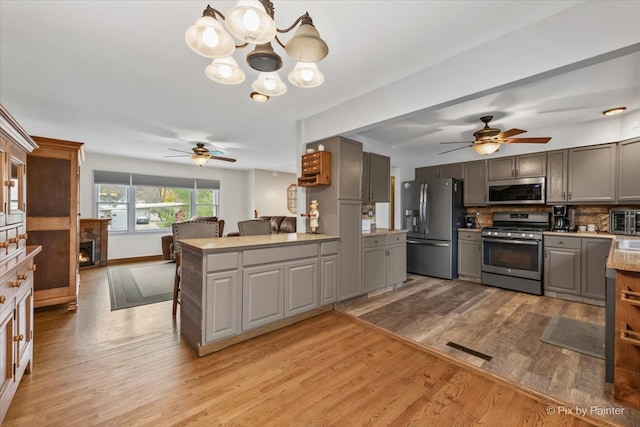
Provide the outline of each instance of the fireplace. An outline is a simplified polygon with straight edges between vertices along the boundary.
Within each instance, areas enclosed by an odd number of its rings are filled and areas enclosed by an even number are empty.
[[[80,242],[79,247],[79,266],[81,267],[90,266],[94,265],[95,261],[95,240],[86,240]]]

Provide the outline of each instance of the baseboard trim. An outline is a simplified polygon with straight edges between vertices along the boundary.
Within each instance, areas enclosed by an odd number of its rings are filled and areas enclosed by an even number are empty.
[[[108,265],[117,265],[122,264],[137,263],[153,261],[159,261],[163,260],[162,255],[149,255],[151,256],[135,257],[130,258],[108,259]]]

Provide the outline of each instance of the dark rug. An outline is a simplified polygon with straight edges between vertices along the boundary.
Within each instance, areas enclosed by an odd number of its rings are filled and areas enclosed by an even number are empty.
[[[554,316],[550,321],[541,338],[541,341],[588,355],[602,359],[605,359],[604,350],[604,326],[594,324],[563,317]]]
[[[134,264],[126,266],[112,267],[108,268],[108,278],[112,311],[127,308],[170,300],[173,296],[173,292],[175,269],[175,263],[164,261],[157,263]]]

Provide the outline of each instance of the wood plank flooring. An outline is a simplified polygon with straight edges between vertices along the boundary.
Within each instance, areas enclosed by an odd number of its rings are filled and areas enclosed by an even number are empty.
[[[369,298],[357,298],[337,305],[336,309],[349,314],[501,377],[518,383],[532,390],[567,401],[576,407],[599,411],[614,407],[623,414],[607,414],[606,419],[624,426],[640,426],[640,412],[613,400],[612,385],[605,382],[605,364],[603,360],[539,341],[551,318],[557,315],[604,325],[604,308],[591,305],[509,291],[460,280],[450,281],[409,274],[409,280],[404,287]],[[450,341],[493,357],[490,362],[445,345]]]
[[[231,425],[235,426],[392,425],[448,426],[453,425],[527,426],[582,426],[591,424],[584,418],[557,412],[558,402],[518,390],[499,379],[474,367],[439,356],[414,343],[347,315],[331,312],[200,358],[179,338],[178,326],[171,317],[171,301],[110,312],[106,268],[82,270],[78,312],[68,312],[60,307],[37,310],[35,317],[33,373],[23,378],[3,425],[9,426],[116,426]],[[549,405],[557,413],[548,414]]]

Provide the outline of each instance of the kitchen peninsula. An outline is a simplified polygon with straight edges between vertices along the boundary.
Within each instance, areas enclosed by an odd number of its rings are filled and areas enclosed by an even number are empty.
[[[182,337],[191,345],[200,357],[231,345],[333,309],[338,293],[338,237],[329,235],[292,233],[251,236],[239,236],[219,238],[181,240],[182,246],[180,330]]]

